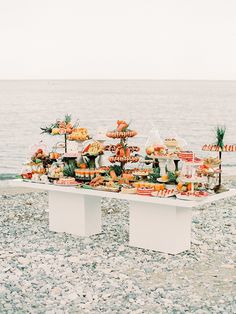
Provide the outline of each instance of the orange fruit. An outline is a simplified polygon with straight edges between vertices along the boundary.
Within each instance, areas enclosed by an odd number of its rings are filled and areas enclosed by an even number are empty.
[[[71,134],[72,133],[72,129],[70,128],[66,128],[66,132],[67,134]]]
[[[188,183],[187,188],[188,191],[191,191],[192,187],[192,183]]]
[[[177,190],[180,191],[182,190],[183,184],[184,183],[180,182],[177,184]]]
[[[160,184],[159,186],[159,190],[162,191],[166,188],[165,187],[164,184]]]
[[[86,169],[87,167],[87,165],[85,163],[81,163],[83,164],[80,164],[80,168],[82,169]]]
[[[167,181],[168,179],[168,175],[164,175],[160,178],[164,181]]]

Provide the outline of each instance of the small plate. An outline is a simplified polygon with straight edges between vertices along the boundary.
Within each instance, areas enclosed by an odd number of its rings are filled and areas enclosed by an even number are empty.
[[[126,194],[136,194],[137,193],[137,189],[135,188],[121,188],[121,193]]]
[[[150,194],[154,197],[167,198],[175,196],[177,194],[174,192],[169,194],[163,195],[158,195],[159,192],[157,191],[153,192]]]
[[[151,173],[141,173],[133,172],[135,173],[131,173],[135,176],[145,177],[149,175]]]
[[[61,184],[54,182],[53,184],[57,186],[71,187],[77,186],[78,184],[79,183],[71,184]]]
[[[201,201],[207,197],[208,196],[202,196],[198,197],[194,196],[190,196],[178,194],[176,194],[176,197],[181,200],[192,201]]]
[[[35,183],[44,184],[49,184],[49,182],[39,181],[35,180],[31,180],[31,182]]]
[[[166,183],[170,181],[168,180],[162,180],[162,178],[158,178],[157,181],[161,183]]]

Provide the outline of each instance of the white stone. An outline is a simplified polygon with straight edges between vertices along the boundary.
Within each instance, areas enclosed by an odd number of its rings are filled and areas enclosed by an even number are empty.
[[[68,297],[70,300],[75,300],[79,297],[78,296],[75,292],[73,292],[69,294]]]
[[[26,258],[20,257],[19,256],[18,261],[19,263],[25,266],[29,264],[30,262],[30,260]]]
[[[80,262],[79,261],[79,257],[75,256],[70,256],[72,257],[68,257],[68,261],[74,263]]]
[[[235,265],[231,264],[224,264],[220,267],[228,269],[234,269],[235,267]]]

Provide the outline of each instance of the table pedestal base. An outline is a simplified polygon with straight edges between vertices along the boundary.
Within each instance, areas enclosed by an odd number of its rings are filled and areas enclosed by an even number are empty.
[[[101,197],[97,197],[85,195],[77,194],[68,194],[67,192],[53,191],[49,191],[49,227],[50,231],[60,232],[64,232],[80,236],[88,236],[96,234],[101,233],[101,210],[100,205]]]
[[[191,233],[191,226],[192,212],[190,208],[183,208],[165,205],[132,201],[130,201],[130,221],[129,244],[132,246],[164,252],[165,253],[176,254],[186,250],[190,249]]]

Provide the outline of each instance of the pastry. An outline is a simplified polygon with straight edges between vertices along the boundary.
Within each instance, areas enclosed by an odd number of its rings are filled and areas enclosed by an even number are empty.
[[[70,177],[66,177],[68,178],[60,178],[56,183],[56,184],[61,185],[75,185],[77,183],[75,179],[76,178]]]

